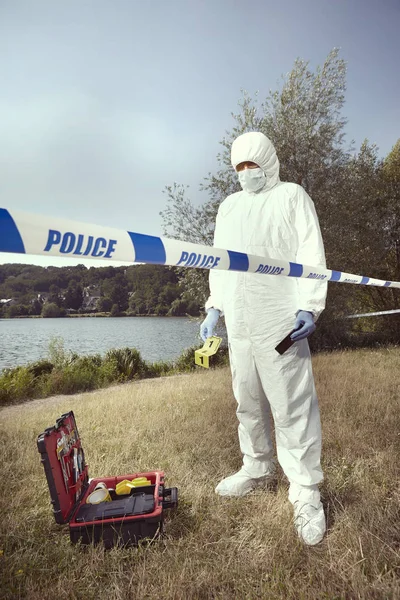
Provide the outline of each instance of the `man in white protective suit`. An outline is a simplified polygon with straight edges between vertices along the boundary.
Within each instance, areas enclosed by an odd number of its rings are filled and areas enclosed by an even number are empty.
[[[315,329],[315,323],[325,306],[327,283],[303,278],[217,270],[210,272],[210,296],[205,306],[207,315],[201,326],[201,337],[205,340],[212,335],[220,315],[224,314],[227,331],[234,395],[236,399],[240,448],[243,455],[243,465],[239,472],[221,481],[215,491],[222,496],[243,496],[272,478],[275,464],[271,436],[270,410],[275,424],[278,460],[289,482],[289,499],[294,507],[295,525],[299,536],[308,545],[318,544],[323,538],[326,529],[324,512],[318,487],[323,478],[320,462],[321,446],[321,431],[319,411],[307,338]],[[249,132],[238,137],[232,144],[231,161],[243,190],[231,195],[220,205],[216,221],[214,240],[215,247],[264,257],[268,265],[268,257],[326,268],[324,248],[314,204],[303,188],[297,184],[281,182],[279,178],[279,163],[273,143],[261,132]],[[281,356],[274,348],[291,330],[298,329],[291,337],[297,341]],[[293,266],[294,274],[299,267]]]

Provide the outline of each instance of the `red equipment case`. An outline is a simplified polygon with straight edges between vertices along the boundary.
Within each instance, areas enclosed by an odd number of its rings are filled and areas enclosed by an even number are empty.
[[[93,479],[89,481],[88,470],[73,411],[64,414],[57,420],[56,425],[47,429],[38,436],[37,443],[38,450],[41,456],[48,484],[56,522],[60,524],[69,523],[70,538],[73,543],[80,541],[84,544],[98,543],[102,541],[106,549],[116,545],[137,545],[141,539],[154,539],[163,531],[164,509],[177,508],[178,496],[177,488],[165,488],[164,472],[156,471]],[[130,481],[139,477],[146,477],[152,484],[133,488],[128,495],[117,495],[115,491],[116,485],[124,480]],[[112,502],[102,502],[98,504],[87,504],[86,500],[100,482],[106,483]]]

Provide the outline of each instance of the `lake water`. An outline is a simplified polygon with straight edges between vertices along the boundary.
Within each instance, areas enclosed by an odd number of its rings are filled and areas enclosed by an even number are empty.
[[[108,349],[126,347],[137,348],[144,359],[151,362],[175,359],[185,349],[194,346],[202,347],[202,342],[198,335],[200,322],[185,318],[160,317],[106,318],[81,317],[83,318],[33,319],[0,319],[0,373],[3,368],[23,365],[46,357],[50,340],[60,336],[64,341],[64,348],[82,354],[104,354]]]

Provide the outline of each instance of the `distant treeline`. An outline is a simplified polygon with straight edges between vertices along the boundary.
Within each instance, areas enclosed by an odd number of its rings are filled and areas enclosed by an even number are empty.
[[[0,264],[0,317],[7,318],[30,316],[56,317],[76,313],[109,313],[114,316],[121,315],[137,315],[182,316],[186,314],[197,316],[200,311],[200,304],[185,294],[179,283],[176,270],[158,265],[134,265],[127,267],[93,267],[87,268],[83,265],[72,267],[45,267],[21,264]]]

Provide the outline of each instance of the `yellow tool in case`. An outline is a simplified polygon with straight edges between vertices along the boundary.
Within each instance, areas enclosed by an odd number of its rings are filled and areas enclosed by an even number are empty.
[[[209,368],[210,364],[210,357],[216,354],[219,348],[222,341],[222,338],[214,336],[208,338],[201,349],[195,351],[195,365],[201,366],[205,368]]]

